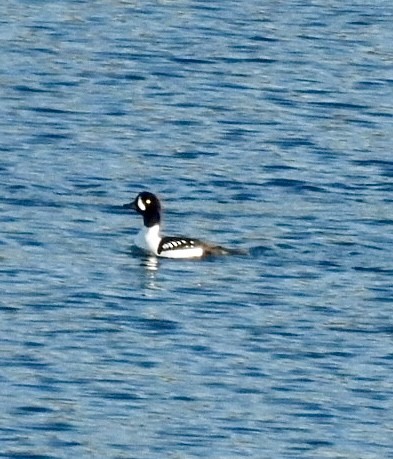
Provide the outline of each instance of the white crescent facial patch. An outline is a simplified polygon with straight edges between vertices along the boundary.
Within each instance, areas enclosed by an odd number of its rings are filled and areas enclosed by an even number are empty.
[[[142,197],[138,197],[137,204],[138,207],[141,211],[145,211],[146,209],[146,207],[141,198]]]

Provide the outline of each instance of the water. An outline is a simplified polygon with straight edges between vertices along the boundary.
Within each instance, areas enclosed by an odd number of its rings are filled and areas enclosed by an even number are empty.
[[[266,2],[198,1],[148,2],[22,1],[10,0],[0,3],[1,144],[0,307],[0,456],[10,458],[325,458],[393,458],[393,333],[392,312],[393,236],[393,164],[391,146],[393,131],[392,2]],[[166,234],[179,233],[249,250],[250,254],[200,262],[151,259],[135,252],[131,242],[141,223],[138,216],[121,212],[119,207],[145,188],[158,193],[164,201]]]

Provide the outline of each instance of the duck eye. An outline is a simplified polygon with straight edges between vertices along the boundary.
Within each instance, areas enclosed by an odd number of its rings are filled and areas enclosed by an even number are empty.
[[[151,200],[149,199],[147,199],[146,202],[146,204],[151,204]]]

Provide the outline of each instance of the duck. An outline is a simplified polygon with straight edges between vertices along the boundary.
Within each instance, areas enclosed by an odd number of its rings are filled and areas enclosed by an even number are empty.
[[[135,238],[135,245],[144,251],[157,257],[180,259],[195,259],[218,255],[227,255],[238,252],[232,249],[228,249],[221,246],[204,242],[199,239],[181,236],[161,236],[161,218],[162,208],[160,200],[155,194],[148,191],[141,191],[132,202],[122,205],[126,209],[132,209],[142,216],[144,224]]]

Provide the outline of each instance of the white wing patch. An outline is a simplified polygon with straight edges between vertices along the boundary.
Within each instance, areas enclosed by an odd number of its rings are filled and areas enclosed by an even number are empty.
[[[177,239],[172,239],[167,241],[162,244],[161,248],[159,248],[158,255],[162,257],[173,258],[186,258],[199,257],[203,256],[204,251],[201,246],[195,246],[195,241],[181,238]]]
[[[191,241],[187,241],[183,239],[179,240],[174,240],[164,243],[162,247],[162,250],[168,250],[176,248],[182,249],[186,249],[195,248],[194,245],[194,241],[190,240]]]

